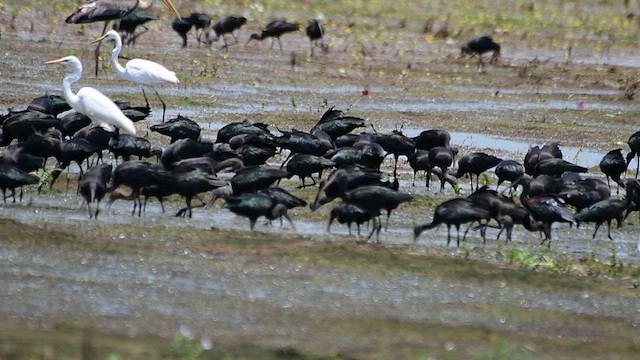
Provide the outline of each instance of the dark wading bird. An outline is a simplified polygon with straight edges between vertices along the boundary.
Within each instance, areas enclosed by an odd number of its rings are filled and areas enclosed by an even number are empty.
[[[215,33],[217,38],[222,37],[224,44],[222,48],[226,50],[230,45],[237,44],[238,40],[234,33],[238,29],[239,29],[246,24],[247,19],[243,17],[228,16],[215,22],[212,26],[212,28]],[[226,34],[230,34],[233,38],[235,42],[231,44],[228,43],[225,36]]]
[[[491,37],[487,36],[482,36],[470,40],[461,47],[461,55],[478,56],[478,63],[477,67],[479,70],[484,68],[484,63],[482,59],[482,54],[489,52],[493,52],[492,56],[490,61],[496,61],[500,56],[500,45],[495,42]]]
[[[193,26],[191,22],[185,19],[178,17],[173,20],[172,24],[172,28],[183,40],[182,44],[182,48],[186,48],[188,42],[187,33],[191,30]]]
[[[368,241],[372,236],[375,231],[377,235],[377,241],[379,244],[379,234],[382,226],[380,218],[380,210],[387,210],[387,217],[385,229],[388,228],[389,219],[392,211],[398,207],[402,203],[413,200],[413,196],[409,194],[400,192],[390,188],[377,185],[359,187],[353,190],[346,192],[342,197],[345,202],[353,204],[373,214],[378,214],[372,217],[373,223],[372,230],[367,239]]]
[[[460,226],[461,224],[484,220],[489,220],[491,216],[489,211],[474,204],[471,200],[464,198],[456,198],[446,201],[437,206],[435,210],[432,222],[414,227],[414,243],[423,231],[435,228],[441,224],[446,224],[448,233],[447,238],[447,245],[449,245],[451,240],[451,225],[455,226],[457,233],[457,246],[460,247]]]
[[[594,239],[600,226],[605,222],[607,223],[607,234],[609,239],[613,240],[610,233],[612,220],[616,219],[619,228],[622,227],[623,221],[625,217],[625,211],[630,208],[631,202],[629,198],[624,200],[612,199],[603,200],[594,204],[583,210],[575,216],[576,222],[595,222],[595,230],[592,236]]]
[[[174,189],[176,186],[176,180],[175,176],[165,171],[157,169],[149,163],[142,161],[132,160],[124,162],[117,166],[113,173],[111,190],[123,185],[127,186],[132,189],[132,197],[134,204],[131,216],[135,215],[136,206],[138,209],[138,216],[141,216],[143,204],[140,200],[140,196],[143,189],[148,188],[156,187],[160,189]]]
[[[163,135],[169,136],[171,138],[170,143],[174,143],[178,140],[187,138],[196,141],[200,138],[201,128],[196,122],[188,118],[178,115],[177,118],[171,119],[164,123],[152,125],[149,129],[153,132],[157,132]]]
[[[122,18],[112,28],[121,34],[123,43],[129,46],[134,46],[137,38],[145,33],[149,30],[145,25],[147,22],[160,19],[155,15],[149,14],[143,11],[134,11]],[[137,27],[141,27],[144,29],[136,34]]]
[[[300,25],[296,23],[290,23],[284,20],[275,20],[266,25],[260,34],[255,33],[251,34],[250,38],[247,43],[247,44],[252,40],[256,40],[261,41],[267,38],[272,38],[271,49],[273,47],[275,40],[277,40],[281,51],[282,49],[280,38],[284,34],[300,30]]]
[[[204,13],[192,13],[189,17],[185,19],[192,24],[192,26],[196,29],[198,45],[202,42],[202,36],[207,29],[210,27],[211,19],[209,15]]]
[[[635,156],[637,159],[635,178],[639,177],[638,176],[638,172],[640,168],[640,130],[630,136],[627,143],[631,151],[626,155],[627,165],[628,166]]]
[[[12,193],[13,201],[15,204],[15,188],[21,188],[20,196],[19,198],[21,202],[23,197],[22,187],[26,185],[37,184],[40,180],[36,175],[29,174],[14,166],[10,165],[0,165],[0,189],[2,192],[4,204],[6,201],[6,190],[10,189]]]
[[[458,160],[458,171],[455,177],[459,178],[469,173],[471,184],[471,190],[474,191],[473,180],[473,175],[476,175],[476,189],[479,189],[479,177],[481,173],[494,167],[503,160],[494,156],[480,152],[476,152],[474,153],[467,154]]]
[[[352,223],[356,223],[357,227],[357,236],[360,237],[360,228],[363,223],[371,220],[375,216],[379,216],[379,213],[373,213],[358,206],[350,203],[342,203],[331,210],[330,217],[327,227],[327,232],[330,232],[330,228],[335,218],[340,224],[348,224],[349,237],[352,235],[351,228]]]
[[[105,34],[108,24],[113,20],[120,19],[137,9],[145,9],[151,6],[153,0],[94,0],[79,6],[79,8],[66,18],[65,22],[68,23],[80,24],[98,22],[105,22],[101,34]],[[95,75],[98,76],[99,54],[101,43],[98,43],[95,52]],[[170,9],[179,17],[179,13],[171,0],[162,0],[165,5]]]
[[[622,186],[621,175],[627,170],[627,163],[625,159],[622,154],[622,149],[616,149],[608,152],[603,158],[599,164],[600,170],[605,174],[607,181],[607,185],[611,186],[610,185],[610,178],[617,184],[617,193],[619,193],[619,188],[621,184]]]
[[[107,185],[111,178],[112,172],[112,165],[106,164],[102,164],[93,167],[87,170],[80,179],[78,187],[80,193],[85,200],[88,208],[90,218],[97,218],[99,211],[99,205],[106,193]],[[92,212],[90,204],[96,202],[95,212]]]
[[[496,190],[498,190],[499,186],[505,181],[512,183],[520,179],[524,174],[524,169],[523,165],[518,162],[514,160],[503,160],[497,164],[494,170],[495,174],[498,179],[497,183]]]
[[[318,46],[319,41],[323,40],[324,34],[324,28],[318,19],[313,19],[315,20],[310,21],[305,30],[306,34],[310,41],[310,56],[313,56],[314,52],[314,48]],[[324,44],[319,45],[322,47]]]
[[[166,105],[155,88],[155,86],[163,84],[178,84],[179,81],[174,72],[169,70],[162,65],[145,59],[133,59],[128,61],[124,67],[119,62],[118,57],[122,49],[122,41],[119,34],[115,31],[111,30],[93,42],[100,42],[104,39],[114,40],[115,44],[112,54],[112,64],[115,70],[122,78],[133,82],[141,86],[147,108],[149,107],[149,103],[144,88],[148,87],[153,90],[162,104],[163,109],[162,122],[164,122],[166,109]]]
[[[33,111],[37,111],[49,115],[56,116],[63,112],[71,109],[71,106],[67,104],[66,100],[62,96],[58,95],[45,95],[33,99],[28,106],[27,110]]]
[[[439,177],[441,184],[441,191],[444,191],[446,180],[446,176],[448,169],[452,164],[455,156],[453,150],[448,147],[437,146],[429,150],[429,161],[431,165],[432,171],[436,168],[440,168]],[[430,178],[430,173],[426,175]]]
[[[534,175],[534,170],[537,163],[546,159],[557,158],[562,160],[563,156],[558,143],[552,143],[550,144],[546,144],[541,147],[537,146],[530,147],[527,153],[524,158],[523,165],[525,169],[525,173],[529,175]]]
[[[237,215],[249,218],[250,222],[250,229],[253,230],[256,222],[259,217],[263,216],[270,220],[274,220],[283,217],[289,221],[295,231],[295,226],[292,221],[287,212],[287,207],[283,204],[279,203],[266,194],[258,193],[248,193],[235,196],[227,197],[224,207],[229,209],[232,212]]]

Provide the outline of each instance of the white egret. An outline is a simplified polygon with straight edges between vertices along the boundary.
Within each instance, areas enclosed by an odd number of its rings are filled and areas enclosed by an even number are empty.
[[[79,8],[66,18],[65,22],[68,23],[80,24],[104,21],[104,26],[101,34],[104,34],[110,21],[122,18],[137,9],[145,9],[151,6],[152,0],[93,0],[79,6]],[[178,11],[171,0],[162,0],[164,4],[180,18]],[[95,75],[98,76],[98,67],[100,44],[98,44],[95,50]]]
[[[164,122],[166,109],[166,105],[155,88],[156,85],[168,83],[178,84],[179,81],[174,72],[155,62],[144,59],[133,59],[128,61],[124,68],[119,62],[118,58],[122,48],[122,41],[120,36],[116,31],[111,30],[93,42],[98,42],[104,39],[110,39],[115,42],[115,46],[112,52],[112,63],[117,73],[125,79],[136,83],[142,86],[143,94],[148,107],[149,106],[144,87],[149,87],[153,89],[161,102],[163,107],[163,111],[162,122]]]
[[[93,123],[104,128],[106,131],[114,131],[116,127],[124,132],[132,135],[136,135],[136,130],[132,121],[126,117],[114,102],[94,88],[88,87],[80,88],[75,95],[71,89],[71,85],[81,79],[82,67],[80,60],[74,56],[68,56],[59,59],[46,62],[46,64],[57,64],[62,63],[70,65],[73,71],[65,76],[63,82],[64,95],[67,102],[74,110],[89,117]]]

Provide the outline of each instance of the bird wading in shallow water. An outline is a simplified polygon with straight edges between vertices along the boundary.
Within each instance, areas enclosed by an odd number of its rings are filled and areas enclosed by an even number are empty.
[[[161,102],[163,107],[163,113],[162,122],[164,122],[166,109],[166,105],[155,88],[156,85],[170,83],[178,85],[179,81],[174,72],[155,62],[144,59],[133,59],[127,62],[124,68],[119,62],[118,57],[122,49],[122,41],[119,34],[115,31],[111,30],[93,42],[99,42],[105,39],[109,39],[115,41],[115,46],[112,52],[112,63],[114,68],[119,75],[125,79],[137,83],[143,87],[143,94],[148,108],[149,105],[144,89],[145,86],[153,89]]]
[[[104,21],[104,25],[101,34],[104,34],[109,23],[113,20],[120,19],[137,9],[145,9],[151,6],[152,0],[94,0],[79,6],[79,8],[66,18],[65,23],[82,24]],[[95,50],[95,75],[98,76],[98,72],[99,54],[101,43],[98,44]],[[175,13],[179,17],[179,13],[171,0],[162,0],[165,5]]]
[[[482,59],[482,54],[489,52],[493,52],[490,61],[496,61],[500,56],[501,46],[497,43],[489,36],[481,36],[470,40],[461,47],[461,55],[475,56],[476,54],[478,57],[478,61],[477,68],[480,72],[484,70],[484,63]]]
[[[71,89],[71,85],[80,79],[82,72],[82,65],[78,58],[74,56],[69,56],[46,62],[46,64],[67,64],[71,66],[74,71],[65,76],[63,82],[64,95],[67,102],[74,110],[89,117],[93,123],[109,131],[113,131],[117,128],[124,132],[132,135],[136,135],[136,130],[132,121],[126,117],[114,102],[94,88],[88,87],[83,87],[74,94]]]
[[[300,25],[296,23],[290,23],[284,20],[276,20],[271,22],[262,30],[260,34],[255,33],[251,35],[249,40],[247,43],[252,40],[256,40],[260,41],[270,37],[272,38],[271,48],[273,48],[274,42],[276,38],[279,45],[280,50],[282,50],[282,45],[279,37],[286,33],[297,31],[300,29]]]

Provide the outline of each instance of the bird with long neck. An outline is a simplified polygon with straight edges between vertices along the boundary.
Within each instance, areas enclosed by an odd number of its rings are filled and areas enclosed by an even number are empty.
[[[105,39],[109,39],[115,41],[115,46],[112,52],[112,64],[117,73],[123,78],[141,85],[143,93],[147,106],[150,107],[144,89],[145,86],[153,89],[163,106],[163,115],[162,120],[164,123],[166,109],[166,105],[155,88],[156,85],[169,83],[178,85],[179,81],[174,72],[169,70],[165,67],[155,62],[144,59],[133,59],[127,62],[124,68],[119,62],[119,56],[122,50],[122,41],[120,36],[116,31],[112,30],[97,39],[93,42],[100,42]]]
[[[137,9],[145,9],[151,6],[153,0],[94,0],[79,6],[79,8],[66,18],[65,22],[68,23],[80,24],[104,21],[104,25],[101,34],[104,34],[109,23],[113,20],[119,19],[129,14]],[[172,0],[162,0],[164,4],[180,18],[180,16]],[[98,70],[100,43],[98,43],[95,52],[95,75],[98,76]]]
[[[132,135],[136,135],[136,130],[132,121],[124,115],[115,103],[96,89],[89,87],[83,87],[74,94],[70,86],[81,78],[82,70],[82,65],[79,59],[74,56],[68,56],[59,59],[46,62],[46,64],[57,64],[62,63],[70,65],[73,71],[65,76],[63,80],[63,85],[64,95],[67,102],[74,110],[89,117],[94,124],[100,126],[109,131],[113,131],[117,128],[124,132]]]

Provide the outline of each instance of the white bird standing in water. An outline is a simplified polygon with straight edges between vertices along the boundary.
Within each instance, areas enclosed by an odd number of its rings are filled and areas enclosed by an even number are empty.
[[[101,34],[104,34],[109,23],[113,20],[120,19],[137,9],[145,9],[151,6],[153,0],[92,0],[79,6],[77,10],[67,17],[65,23],[83,24],[104,21],[104,26]],[[98,76],[99,53],[101,44],[99,43],[95,50],[95,75]],[[180,18],[178,11],[171,0],[162,0],[164,4]]]
[[[62,63],[70,65],[73,71],[65,76],[63,82],[64,95],[67,102],[74,110],[89,117],[93,123],[104,128],[108,131],[113,131],[117,128],[124,132],[132,135],[136,135],[136,130],[132,121],[124,115],[115,103],[96,89],[89,87],[80,88],[75,95],[71,89],[71,85],[79,80],[82,74],[82,66],[80,60],[74,56],[68,56],[59,59],[46,62],[46,64],[57,64]]]
[[[155,88],[156,85],[170,83],[178,85],[179,81],[174,72],[169,70],[162,65],[145,59],[133,59],[127,62],[124,68],[120,63],[118,58],[122,48],[122,41],[120,35],[113,29],[93,42],[98,42],[108,38],[115,42],[115,46],[112,52],[112,63],[117,73],[125,79],[136,83],[142,86],[143,94],[148,107],[150,107],[143,87],[149,87],[153,89],[161,102],[163,107],[163,113],[162,122],[164,122],[166,109],[166,105]]]

